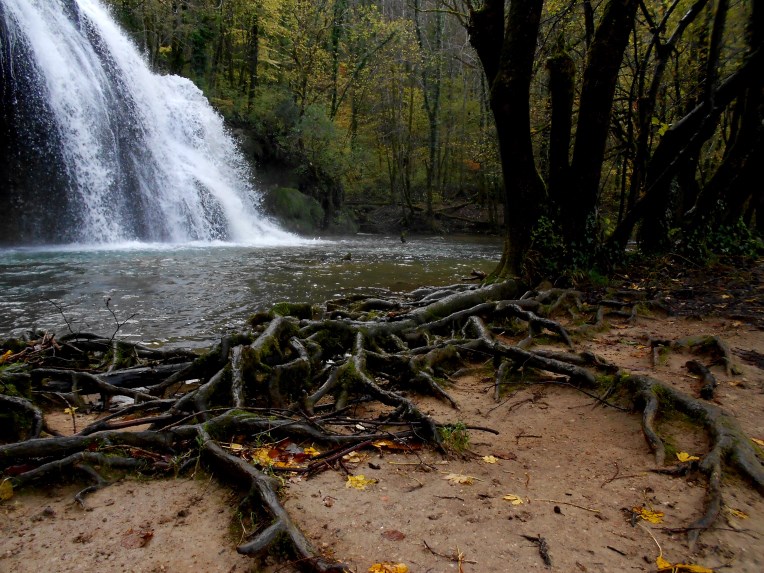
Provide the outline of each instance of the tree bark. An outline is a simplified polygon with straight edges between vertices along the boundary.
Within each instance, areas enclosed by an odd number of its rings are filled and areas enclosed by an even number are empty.
[[[571,192],[566,195],[563,205],[565,216],[562,221],[563,234],[567,244],[574,247],[582,248],[588,220],[595,212],[599,193],[599,185],[609,129],[612,105],[617,80],[623,56],[634,21],[638,4],[638,0],[609,0],[591,44],[584,73],[571,171]]]
[[[549,84],[551,104],[551,122],[549,148],[549,196],[555,206],[560,207],[565,192],[570,165],[569,158],[572,124],[574,97],[575,65],[571,56],[560,46],[557,51],[547,62],[547,68],[549,72]]]
[[[471,42],[477,51],[491,86],[490,103],[496,125],[504,183],[505,234],[502,258],[499,265],[492,274],[492,278],[521,275],[524,256],[530,244],[531,233],[541,213],[547,190],[535,166],[530,127],[530,86],[543,0],[516,0],[510,4],[506,27],[503,33],[504,11],[503,1],[486,1],[481,9],[472,11],[469,25]]]

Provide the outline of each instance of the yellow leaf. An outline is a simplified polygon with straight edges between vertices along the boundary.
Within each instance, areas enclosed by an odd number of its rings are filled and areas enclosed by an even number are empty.
[[[686,452],[678,452],[676,455],[678,460],[683,463],[691,461],[696,461],[700,459],[698,456],[694,456],[689,454]]]
[[[699,565],[691,564],[678,563],[673,566],[672,573],[714,573],[713,570]]]
[[[10,480],[7,479],[0,482],[0,501],[5,501],[11,499],[13,496],[13,486]]]
[[[64,413],[70,415],[74,415],[76,411],[79,408],[75,407],[71,407],[64,409]]]
[[[224,447],[233,451],[239,451],[245,448],[240,444],[235,443],[231,443],[229,444],[223,444],[223,448]]]
[[[658,568],[658,573],[714,573],[713,570],[705,567],[693,564],[678,563],[673,565],[661,556],[660,554],[656,560]]]
[[[725,505],[725,510],[731,515],[738,518],[743,519],[748,519],[749,517],[746,513],[740,510],[726,506]]]
[[[475,478],[472,476],[454,473],[449,473],[446,477],[442,478],[449,481],[453,484],[461,484],[470,485],[474,483]]]
[[[755,438],[751,438],[751,442],[752,441],[758,445],[764,447],[764,440],[759,439]]]
[[[274,465],[274,459],[270,455],[271,447],[263,447],[255,449],[251,452],[252,460],[258,464],[265,467],[270,467]]]
[[[353,488],[359,490],[364,490],[370,485],[377,483],[377,480],[373,479],[367,479],[364,475],[360,474],[355,476],[347,476],[347,480],[346,485],[347,488]]]
[[[378,440],[374,442],[371,444],[375,447],[380,448],[389,447],[393,447],[397,444],[389,440]]]
[[[656,524],[662,523],[664,512],[655,512],[642,507],[633,507],[632,510],[635,513],[641,518],[651,523]]]
[[[320,455],[320,452],[316,449],[312,447],[308,447],[304,449],[304,454],[314,457]]]
[[[506,494],[508,495],[504,495],[502,499],[511,502],[512,505],[520,505],[524,503],[522,499],[518,496],[511,494]]]
[[[657,567],[659,572],[666,571],[671,572],[673,565],[661,556],[663,555],[659,555],[656,560]]]
[[[360,463],[367,459],[368,455],[362,454],[356,451],[354,451],[341,457],[346,462],[356,463]]]
[[[2,364],[8,360],[14,353],[10,350],[8,350],[1,356],[0,357],[0,364]]]
[[[408,573],[409,569],[404,563],[398,563],[385,562],[381,563],[375,563],[369,568],[368,573]]]
[[[496,464],[498,460],[495,456],[491,455],[487,455],[487,456],[482,457],[483,462],[490,464]]]

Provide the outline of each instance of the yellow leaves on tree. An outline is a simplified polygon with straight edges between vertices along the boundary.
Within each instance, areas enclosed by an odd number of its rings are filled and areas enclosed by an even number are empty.
[[[408,573],[409,569],[406,565],[402,563],[383,562],[381,563],[375,563],[369,568],[368,573]]]
[[[365,476],[361,474],[354,476],[347,476],[347,480],[346,485],[347,488],[353,488],[359,490],[365,490],[370,485],[377,483],[377,480],[373,479],[365,478]]]

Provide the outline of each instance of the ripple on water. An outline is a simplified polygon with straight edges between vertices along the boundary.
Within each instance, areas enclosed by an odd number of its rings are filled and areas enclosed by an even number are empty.
[[[17,335],[32,327],[67,333],[67,320],[75,329],[111,335],[115,327],[112,309],[120,321],[135,315],[120,331],[120,336],[133,340],[156,341],[169,345],[203,346],[220,336],[223,331],[241,326],[253,311],[284,299],[318,302],[356,290],[380,288],[403,292],[424,284],[450,284],[469,274],[473,267],[489,270],[500,256],[500,244],[495,240],[468,238],[412,238],[403,246],[397,237],[364,236],[330,241],[307,241],[299,246],[263,247],[219,244],[168,246],[135,244],[123,249],[73,248],[16,249],[0,251],[0,336]],[[351,261],[342,260],[350,252]],[[108,310],[104,299],[110,298]]]

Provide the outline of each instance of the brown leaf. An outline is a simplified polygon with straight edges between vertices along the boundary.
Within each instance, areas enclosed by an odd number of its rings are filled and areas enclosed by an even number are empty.
[[[139,530],[137,531],[130,528],[122,537],[121,545],[126,548],[131,549],[145,547],[153,537],[154,533],[153,529]]]
[[[394,541],[400,541],[406,538],[405,534],[397,530],[385,530],[382,534],[382,536],[389,540]]]

